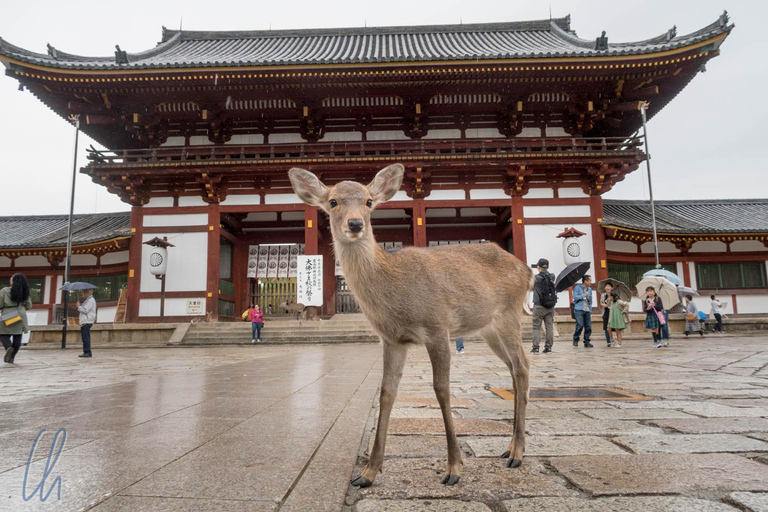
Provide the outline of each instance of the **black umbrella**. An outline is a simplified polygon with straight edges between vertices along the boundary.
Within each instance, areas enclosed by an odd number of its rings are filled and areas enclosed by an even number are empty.
[[[590,267],[590,262],[578,262],[567,266],[557,277],[555,283],[556,291],[560,292],[572,286],[582,279],[586,274]]]
[[[82,282],[74,282],[63,285],[59,290],[69,290],[67,291],[76,290],[95,289],[99,287],[90,283]]]

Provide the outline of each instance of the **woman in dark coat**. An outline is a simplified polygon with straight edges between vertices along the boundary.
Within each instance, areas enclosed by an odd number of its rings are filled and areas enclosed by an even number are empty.
[[[28,331],[27,316],[27,310],[31,309],[32,303],[30,299],[29,286],[27,279],[23,274],[17,273],[12,276],[10,280],[11,286],[3,288],[0,293],[0,336],[5,352],[3,362],[13,364],[21,345],[22,334]]]

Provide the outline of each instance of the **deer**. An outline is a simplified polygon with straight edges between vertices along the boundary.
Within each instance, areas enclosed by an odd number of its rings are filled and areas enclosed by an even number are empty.
[[[380,406],[374,442],[369,459],[361,475],[351,480],[353,487],[369,487],[382,468],[389,420],[403,372],[408,348],[416,344],[424,344],[431,362],[434,389],[444,423],[447,442],[447,471],[440,482],[453,486],[460,481],[462,458],[450,407],[450,386],[451,338],[479,331],[492,350],[509,369],[515,388],[513,435],[507,451],[501,455],[509,468],[521,467],[525,446],[525,420],[529,386],[529,362],[522,343],[521,320],[524,302],[535,278],[528,266],[496,244],[459,244],[429,248],[407,247],[391,254],[379,247],[372,231],[371,216],[376,207],[392,198],[399,190],[403,182],[404,168],[401,164],[394,164],[380,170],[368,185],[344,180],[328,188],[311,172],[298,168],[289,169],[288,175],[294,191],[301,200],[324,211],[329,217],[334,251],[341,264],[346,281],[359,302],[364,315],[381,338],[383,350],[383,372],[380,390]]]

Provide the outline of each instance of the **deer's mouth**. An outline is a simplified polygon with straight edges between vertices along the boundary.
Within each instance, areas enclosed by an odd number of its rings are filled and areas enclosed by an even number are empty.
[[[363,231],[355,232],[349,230],[345,230],[345,234],[347,238],[353,239],[357,239],[362,238],[363,234]]]

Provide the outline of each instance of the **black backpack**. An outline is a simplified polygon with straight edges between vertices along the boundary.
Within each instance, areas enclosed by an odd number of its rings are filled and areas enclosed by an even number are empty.
[[[552,279],[552,275],[547,272],[545,275],[542,275],[543,279],[540,286],[539,293],[539,297],[540,305],[546,308],[553,308],[557,303],[557,294],[555,287],[554,280]]]

